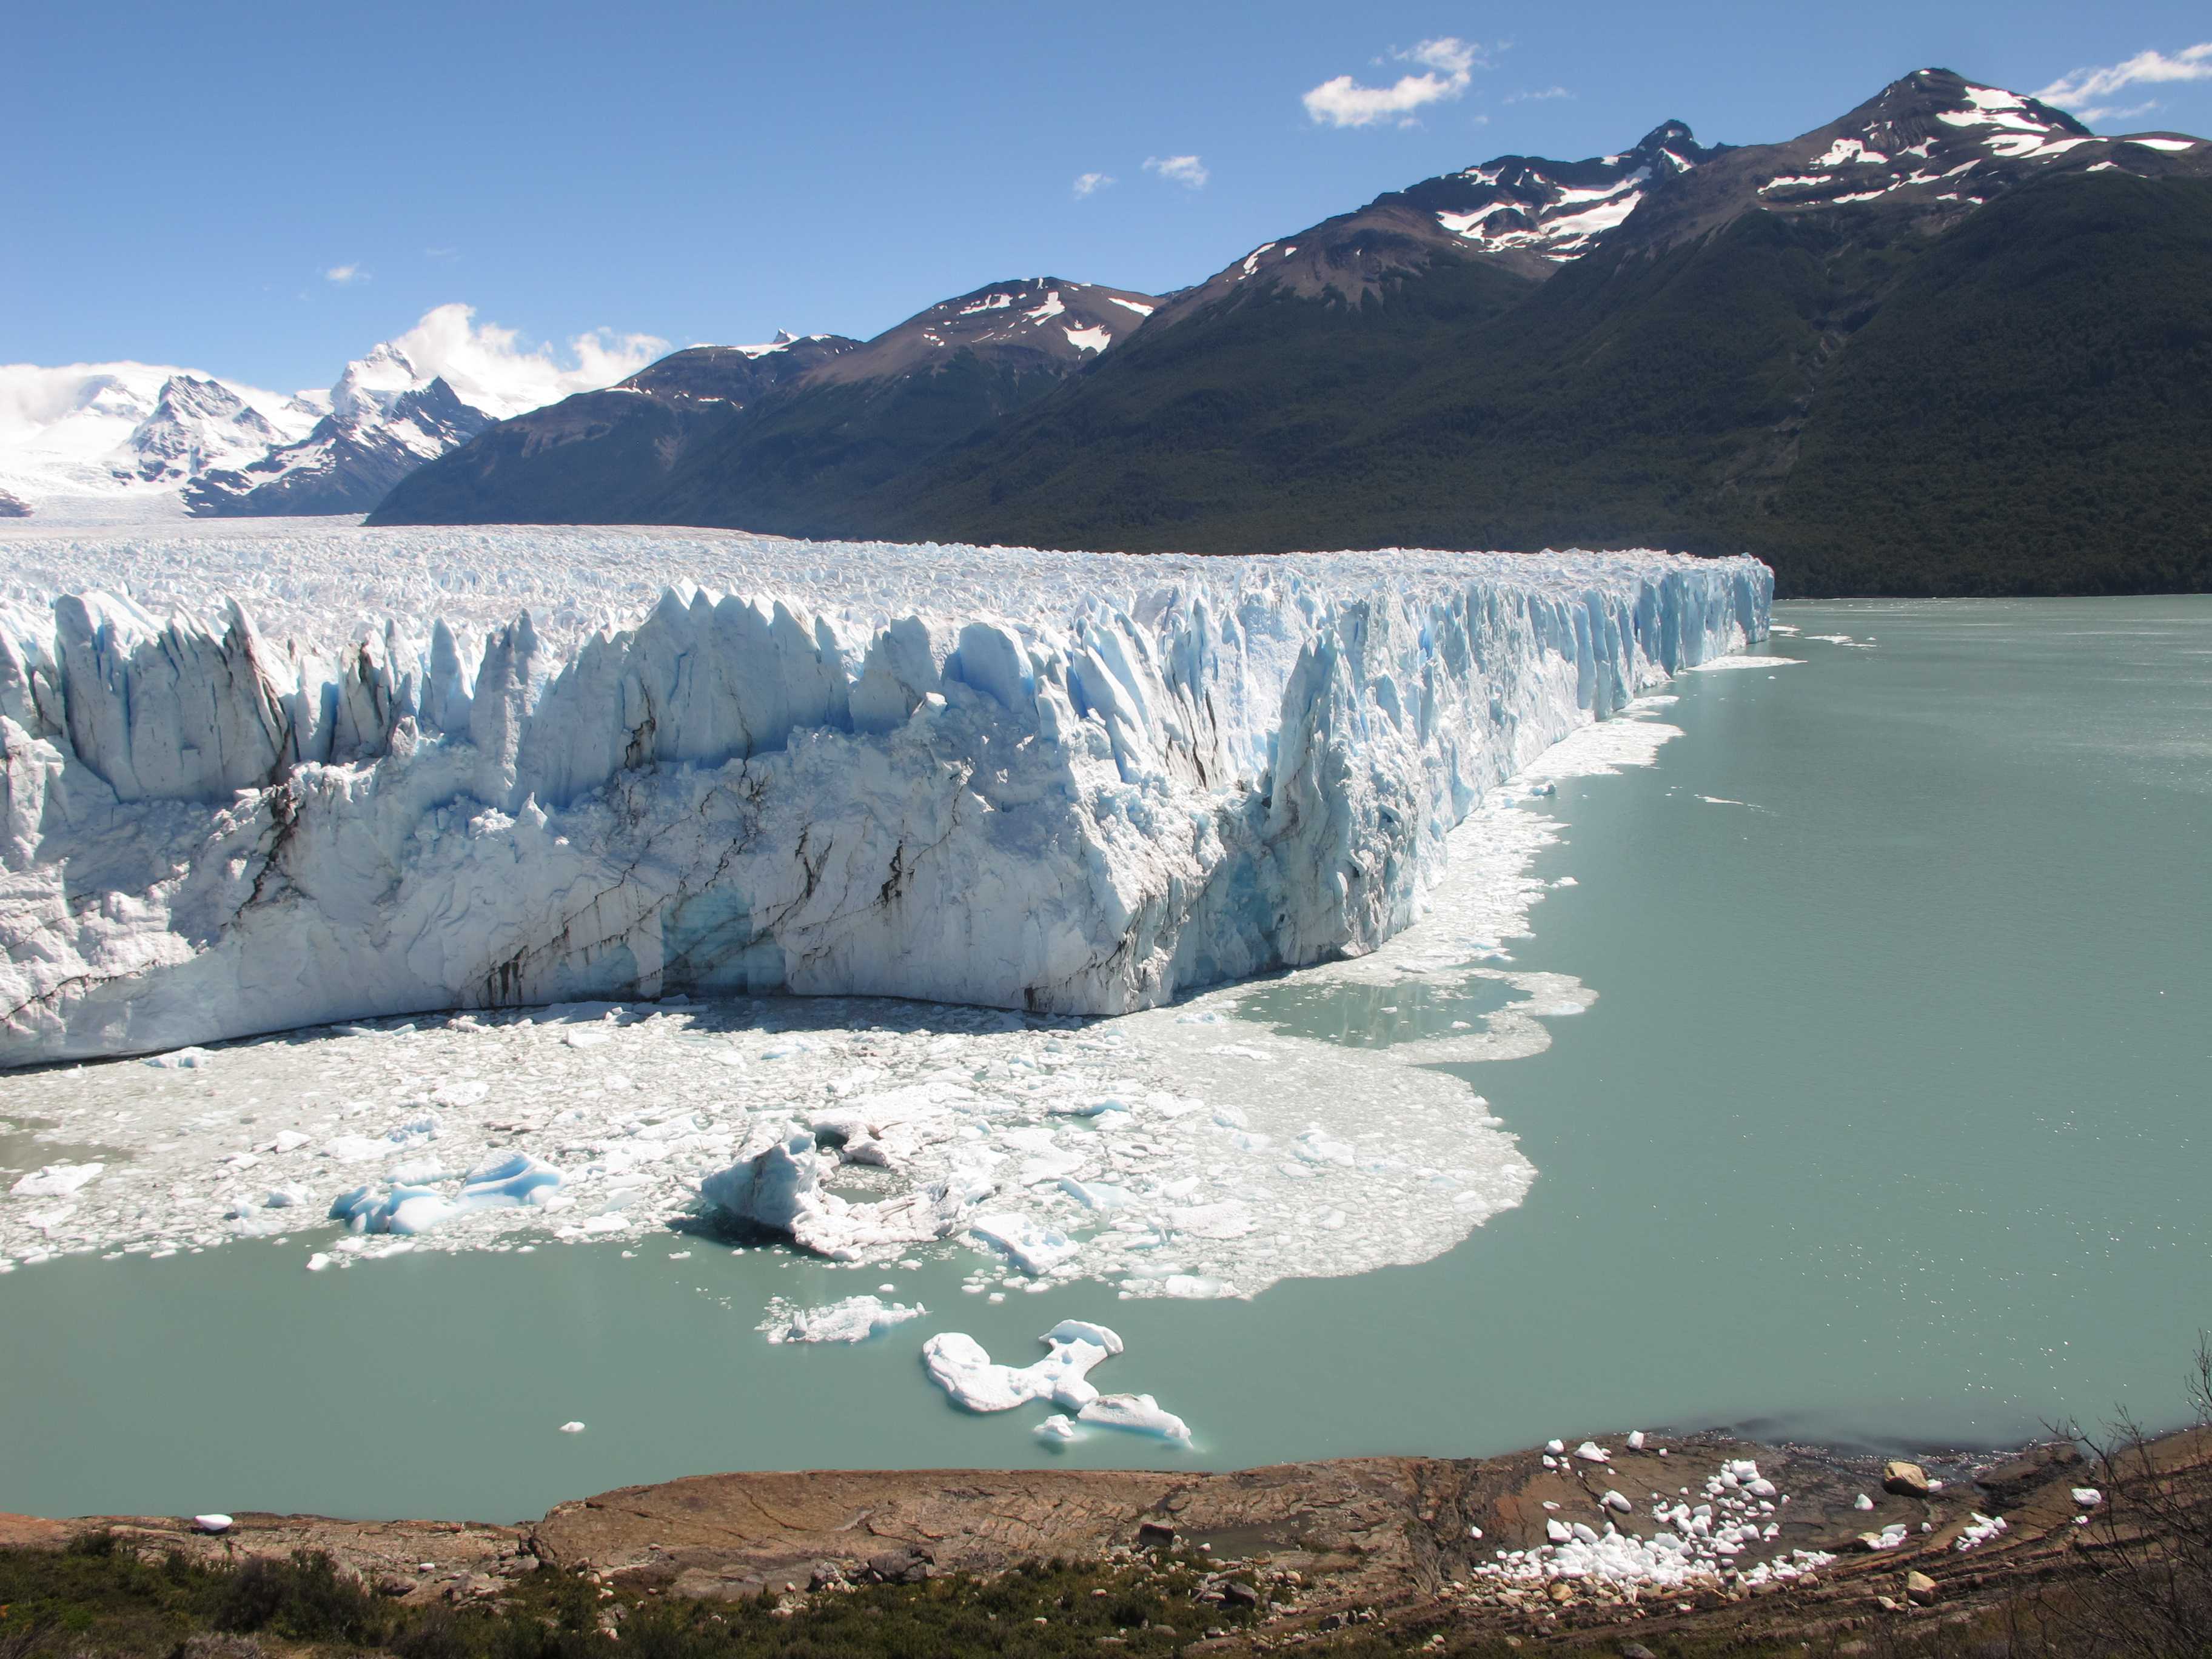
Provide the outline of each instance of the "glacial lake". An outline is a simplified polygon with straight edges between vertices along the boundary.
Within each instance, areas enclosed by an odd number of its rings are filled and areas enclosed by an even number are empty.
[[[1650,767],[1569,781],[1530,806],[1563,826],[1536,870],[1555,882],[1511,968],[1575,976],[1598,998],[1534,1056],[1455,1066],[1537,1171],[1527,1196],[1434,1261],[1333,1279],[1288,1279],[1250,1300],[1124,1299],[1095,1282],[992,1300],[963,1291],[973,1257],[940,1249],[916,1268],[842,1269],[773,1249],[700,1248],[682,1236],[509,1253],[415,1254],[311,1275],[301,1267],[318,1230],[159,1260],[66,1258],[0,1275],[0,1509],[55,1514],[264,1510],[514,1519],[612,1486],[722,1468],[1067,1464],[1223,1467],[1371,1452],[1487,1454],[1559,1435],[1712,1425],[1875,1446],[1994,1446],[2123,1404],[2154,1424],[2174,1418],[2198,1327],[2212,1323],[2212,599],[1782,605],[1769,652],[1796,665],[1681,676],[1661,718],[1682,730]],[[917,1361],[927,1334],[966,1330],[1004,1361],[1038,1357],[1037,1334],[1067,1316],[1110,1323],[1127,1344],[1092,1380],[1152,1395],[1193,1425],[1191,1450],[1105,1431],[1055,1452],[1031,1434],[1045,1407],[981,1418],[951,1407]],[[1374,1050],[1498,1012],[1484,984],[1432,994],[1288,975],[1237,1005],[1246,1026]],[[929,1313],[861,1345],[769,1346],[756,1328],[770,1297],[825,1303],[886,1285]],[[0,1119],[36,1121],[41,1076],[0,1078]],[[0,1138],[0,1165],[32,1166],[75,1152],[26,1141]]]

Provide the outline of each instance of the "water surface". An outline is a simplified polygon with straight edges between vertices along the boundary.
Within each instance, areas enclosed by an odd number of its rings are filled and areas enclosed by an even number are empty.
[[[2212,599],[1781,606],[1792,668],[1685,676],[1668,718],[1685,731],[1647,771],[1562,783],[1543,874],[1576,878],[1542,904],[1512,966],[1576,975],[1600,996],[1537,1057],[1462,1067],[1539,1170],[1528,1200],[1425,1265],[1281,1284],[1250,1302],[1122,1301],[1095,1284],[987,1300],[961,1292],[964,1251],[914,1270],[854,1270],[688,1241],[398,1258],[337,1274],[301,1272],[302,1237],[156,1261],[70,1259],[0,1277],[0,1508],[56,1513],[266,1509],[517,1518],[603,1487],[716,1468],[1085,1463],[1233,1465],[1375,1451],[1487,1453],[1561,1433],[1722,1423],[1875,1443],[1996,1443],[2122,1402],[2154,1421],[2178,1412],[2185,1362],[2212,1309],[2205,1079],[2212,1074],[2212,890],[2203,843],[2212,794]],[[1039,1413],[976,1419],[949,1409],[916,1364],[926,1334],[963,1328],[1008,1359],[1062,1316],[1103,1318],[1129,1345],[1095,1381],[1155,1394],[1198,1431],[1192,1454],[1104,1432],[1057,1455],[1030,1436]],[[1289,979],[1247,997],[1243,1018],[1355,1047],[1407,1040],[1495,1012],[1481,981],[1456,994]],[[823,1301],[885,1285],[932,1314],[863,1347],[769,1347],[753,1328],[772,1295]],[[0,1082],[0,1118],[34,1121],[36,1079]]]

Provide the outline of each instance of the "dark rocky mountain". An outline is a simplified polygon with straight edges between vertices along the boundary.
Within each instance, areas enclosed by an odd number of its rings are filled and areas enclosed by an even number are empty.
[[[2212,143],[2171,132],[2104,138],[2035,100],[1933,69],[1908,76],[1838,120],[1784,143],[1709,148],[1669,121],[1622,153],[1571,163],[1513,155],[1418,184],[1259,248],[1165,302],[1054,283],[964,295],[820,367],[686,444],[672,464],[601,517],[825,534],[1224,552],[1330,546],[1650,545],[1759,554],[1777,567],[1784,592],[2061,592],[2212,587]],[[378,516],[391,523],[531,516],[495,468],[476,494],[410,518],[433,477],[464,471],[467,450],[420,473]],[[1098,318],[1117,304],[1143,326],[1095,360],[1073,325],[1079,300]]]
[[[842,336],[779,337],[764,346],[693,348],[674,353],[611,388],[583,393],[489,426],[475,441],[416,471],[376,507],[376,523],[510,522],[621,523],[650,518],[672,473],[701,438],[718,430],[757,400],[860,344]]]
[[[0,491],[0,519],[29,517],[32,510],[27,505],[18,498],[3,491]]]
[[[1634,209],[1532,266],[1407,262],[1356,292],[1237,282],[1240,262],[1160,317],[1096,372],[869,503],[871,531],[888,536],[1208,552],[1402,544],[1516,548],[1641,544],[1758,554],[1776,566],[1784,592],[2100,591],[2212,585],[2212,145],[2176,134],[2102,139],[2035,102],[1935,70],[1908,76],[1838,121],[1785,143],[1702,151],[1673,123],[1638,146],[1689,163],[1636,167]],[[1382,198],[1363,215],[1418,202],[1445,228],[1535,238],[1483,251],[1506,255],[1540,245],[1545,218],[1507,228],[1506,209],[1438,201],[1450,179],[1481,180],[1489,167]],[[1587,201],[1552,199],[1551,227]]]
[[[615,389],[577,397],[501,423],[466,447],[415,472],[376,509],[372,523],[515,522],[672,522],[823,533],[852,522],[842,517],[845,501],[906,471],[1041,397],[1142,323],[1160,302],[1152,295],[1046,277],[998,283],[933,306],[866,343],[822,335],[762,348],[697,348],[662,360]]]

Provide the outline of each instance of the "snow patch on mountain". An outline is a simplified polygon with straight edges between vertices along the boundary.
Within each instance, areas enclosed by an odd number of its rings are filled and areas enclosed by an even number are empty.
[[[1624,222],[1640,205],[1654,177],[1671,177],[1690,171],[1708,155],[1681,123],[1663,124],[1630,150],[1571,163],[1514,155],[1421,185],[1413,192],[1430,208],[1443,229],[1488,253],[1524,250],[1563,264],[1587,252],[1596,238]]]

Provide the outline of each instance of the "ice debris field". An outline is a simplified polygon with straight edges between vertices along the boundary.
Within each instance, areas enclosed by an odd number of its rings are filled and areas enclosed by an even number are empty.
[[[0,1065],[145,1053],[335,1020],[578,1001],[785,992],[920,997],[1054,1014],[1121,1014],[1261,971],[1368,951],[1417,919],[1443,870],[1451,829],[1555,743],[1667,678],[1764,637],[1772,580],[1762,564],[1644,553],[1528,556],[1401,552],[1198,560],[557,530],[337,531],[9,540],[0,607],[0,742],[4,742]]]

